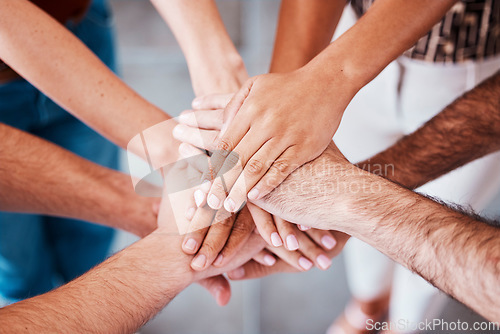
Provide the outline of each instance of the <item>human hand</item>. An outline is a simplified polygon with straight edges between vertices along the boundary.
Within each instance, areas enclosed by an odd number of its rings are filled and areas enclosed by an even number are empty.
[[[232,280],[252,279],[264,277],[275,273],[296,272],[299,270],[280,258],[274,266],[265,266],[254,259],[235,269],[227,273],[229,278]],[[338,241],[335,247],[327,253],[328,258],[336,257],[342,250],[350,236],[341,232],[333,231],[330,233],[332,233],[337,241]]]
[[[232,213],[242,206],[247,197],[252,200],[260,199],[278,185],[295,169],[320,155],[327,146],[339,125],[343,111],[355,93],[346,85],[341,85],[334,82],[329,84],[336,88],[337,98],[333,99],[327,92],[326,85],[318,74],[305,69],[301,69],[292,73],[280,74],[267,74],[250,79],[229,103],[224,112],[224,125],[219,136],[215,142],[215,149],[213,158],[215,166],[226,166],[230,171],[224,174],[224,183],[219,176],[214,181],[206,196],[209,206],[217,210],[223,206]],[[226,191],[230,189],[229,194],[226,199]]]

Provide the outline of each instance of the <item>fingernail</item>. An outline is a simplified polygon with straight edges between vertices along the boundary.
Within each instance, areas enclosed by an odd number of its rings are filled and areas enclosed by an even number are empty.
[[[196,241],[194,239],[190,238],[185,242],[184,247],[186,250],[193,251],[196,249],[196,245],[197,245]]]
[[[178,121],[181,122],[185,122],[187,121],[189,117],[188,114],[181,113],[178,117]]]
[[[205,195],[200,189],[196,190],[194,194],[195,202],[198,208],[199,207],[200,207],[204,200],[205,199]]]
[[[211,185],[211,182],[207,180],[206,180],[201,184],[200,188],[203,192],[208,193],[210,189]]]
[[[195,209],[191,207],[192,208],[188,208],[186,212],[186,215],[185,215],[188,220],[191,220],[193,217],[195,213]]]
[[[278,247],[282,246],[283,244],[283,243],[278,233],[277,232],[273,232],[271,235],[271,242],[273,246]]]
[[[249,195],[247,195],[250,200],[255,200],[257,199],[259,195],[259,191],[255,188],[254,188],[247,194]]]
[[[298,263],[299,261],[299,266],[303,268],[305,270],[310,270],[313,265],[313,263],[306,258],[304,257],[300,257]]]
[[[193,266],[197,268],[204,268],[207,259],[205,255],[204,254],[200,254],[195,257],[192,262],[192,266]]]
[[[331,260],[326,256],[322,254],[316,258],[316,260],[317,262],[320,268],[320,269],[324,270],[328,269],[331,265]]]
[[[183,127],[185,126],[183,125],[179,125],[175,126],[172,133],[173,133],[174,138],[179,139],[179,138],[182,134],[184,131]]]
[[[178,150],[181,156],[184,158],[190,157],[191,155],[188,144],[182,143],[181,143]]]
[[[221,265],[223,260],[223,256],[222,255],[218,255],[213,264],[216,266],[217,266]]]
[[[264,261],[268,266],[272,266],[276,263],[276,259],[272,256],[268,254],[267,253],[264,257]]]
[[[321,238],[321,241],[325,248],[329,249],[330,250],[334,248],[337,242],[336,241],[333,237],[326,235]]]
[[[288,250],[293,251],[298,249],[299,247],[298,241],[294,235],[288,235],[286,239],[287,242],[286,242]]]
[[[200,100],[196,98],[196,100],[195,98],[192,102],[192,107],[195,109],[200,107],[201,105],[201,100]]]
[[[233,279],[240,279],[244,277],[245,275],[245,271],[243,267],[239,267],[239,268],[233,270],[228,273],[229,277]]]
[[[213,194],[210,194],[209,198],[208,196],[208,202],[209,206],[213,209],[219,209],[220,207],[220,201],[218,197]]]
[[[299,230],[304,231],[310,230],[311,228],[306,226],[300,225],[298,225]]]
[[[229,212],[234,212],[235,210],[235,205],[234,201],[231,198],[227,198],[224,203],[224,208]]]

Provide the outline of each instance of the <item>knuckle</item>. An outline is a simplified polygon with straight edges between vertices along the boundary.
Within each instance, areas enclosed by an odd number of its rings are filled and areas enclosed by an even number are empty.
[[[276,175],[282,175],[287,174],[288,170],[289,172],[290,165],[288,161],[284,160],[279,160],[275,161],[272,167],[273,171]]]
[[[250,176],[254,175],[259,174],[261,173],[264,167],[264,165],[261,161],[256,159],[252,159],[247,165],[246,168],[247,172],[249,175]]]
[[[212,188],[211,192],[214,193],[221,194],[225,194],[226,192],[220,178],[217,178],[214,182],[212,186]]]
[[[233,146],[230,140],[226,138],[220,138],[217,145],[217,149],[221,151],[220,153],[224,156],[227,156],[231,150],[232,150]]]

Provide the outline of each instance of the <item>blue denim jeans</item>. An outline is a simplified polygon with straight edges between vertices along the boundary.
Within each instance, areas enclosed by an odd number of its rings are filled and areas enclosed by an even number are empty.
[[[17,214],[0,212],[0,304],[12,303],[47,291],[84,273],[107,257],[114,234],[114,229],[76,220],[36,215]],[[112,168],[117,169],[118,148],[61,108],[25,80],[21,79],[0,85],[0,121],[43,138],[94,162]],[[70,23],[66,26],[112,69],[115,68],[112,25],[108,4],[103,0],[94,0],[85,18],[77,23]]]

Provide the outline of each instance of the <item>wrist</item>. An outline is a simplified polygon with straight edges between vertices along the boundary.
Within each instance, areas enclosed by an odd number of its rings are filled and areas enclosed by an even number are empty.
[[[245,82],[248,78],[248,74],[245,67],[243,60],[236,50],[233,48],[225,52],[219,50],[214,54],[209,53],[204,53],[202,57],[198,57],[188,61],[188,65],[192,81],[194,91],[196,96],[200,96],[212,94],[226,94],[235,93]]]

